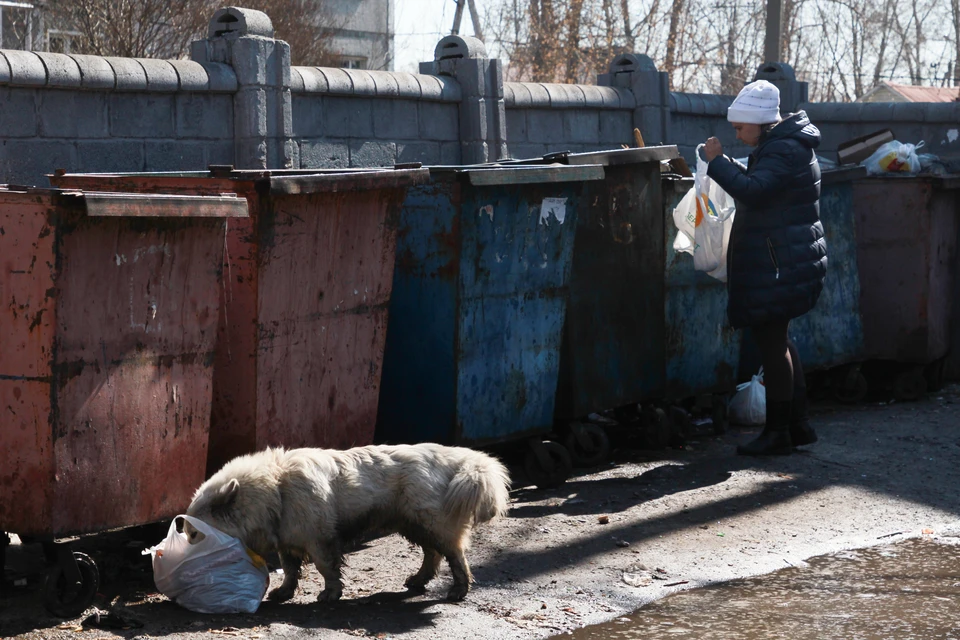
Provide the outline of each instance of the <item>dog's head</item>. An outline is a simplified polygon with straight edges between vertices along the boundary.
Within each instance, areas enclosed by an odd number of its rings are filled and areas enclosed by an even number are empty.
[[[240,483],[235,477],[226,482],[218,482],[219,477],[215,476],[199,487],[186,513],[229,535],[245,541],[246,535],[237,505],[240,494]],[[183,530],[192,545],[204,539],[205,535],[192,526],[188,521],[184,521]]]

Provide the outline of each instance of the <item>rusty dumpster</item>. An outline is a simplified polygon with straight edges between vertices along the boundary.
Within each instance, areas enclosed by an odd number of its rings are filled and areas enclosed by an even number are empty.
[[[0,529],[48,542],[59,537],[159,521],[180,514],[205,476],[224,231],[228,220],[245,220],[247,201],[231,196],[191,197],[96,193],[7,186],[0,188],[0,324],[3,328],[0,356]],[[68,551],[47,583],[46,604],[55,614],[70,615],[84,609],[96,590],[96,568],[87,557],[78,568]],[[62,573],[84,579],[63,586]]]
[[[410,189],[402,209],[376,438],[384,442],[439,442],[468,445],[483,445],[530,440],[527,470],[539,485],[562,483],[570,472],[571,461],[563,446],[539,439],[553,430],[563,323],[565,317],[577,218],[582,207],[584,182],[603,178],[602,166],[571,166],[431,168],[431,183]]]
[[[929,386],[938,387],[942,380],[943,363],[951,348],[952,313],[957,284],[956,273],[960,177],[917,176],[911,177],[884,176],[865,178],[854,183],[853,201],[857,234],[856,240],[865,359],[887,361],[900,365],[893,382],[894,395],[901,399],[913,399],[923,394]]]
[[[673,212],[680,201],[693,187],[694,178],[681,178],[677,176],[665,176],[663,182],[665,227],[666,237],[665,308],[664,312],[666,345],[666,397],[673,402],[700,396],[710,396],[715,408],[713,419],[718,428],[724,423],[723,398],[735,389],[741,342],[741,332],[733,330],[727,322],[727,284],[694,269],[690,256],[674,251],[673,243],[678,231],[673,221]]]
[[[680,157],[675,145],[565,154],[560,161],[569,165],[597,164],[604,167],[604,180],[586,183],[586,205],[579,211],[570,284],[570,293],[560,363],[560,381],[555,419],[568,429],[566,442],[575,463],[587,467],[603,461],[610,450],[603,430],[585,420],[591,413],[624,408],[636,409],[638,404],[663,398],[665,389],[664,284],[665,255],[661,162]]]
[[[162,174],[90,175],[63,174],[51,178],[56,185],[150,193],[214,194],[234,191],[249,202],[250,219],[231,223],[226,235],[225,280],[215,360],[209,465],[211,474],[232,457],[271,446],[344,448],[373,442],[389,301],[392,287],[398,210],[408,186],[427,180],[426,169],[264,171],[214,167],[208,172]]]

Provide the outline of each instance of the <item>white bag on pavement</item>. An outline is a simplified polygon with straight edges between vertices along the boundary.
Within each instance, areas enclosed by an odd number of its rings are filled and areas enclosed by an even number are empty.
[[[726,281],[726,257],[730,234],[735,216],[735,201],[707,175],[708,163],[701,158],[702,144],[697,147],[697,167],[694,179],[694,187],[683,198],[674,211],[673,216],[678,233],[673,245],[675,251],[693,254],[695,270],[704,272],[721,281]]]
[[[751,380],[737,386],[737,392],[731,400],[728,407],[728,417],[732,423],[747,425],[764,425],[766,420],[766,410],[765,387],[763,381],[763,368],[761,367],[757,375],[752,376]]]
[[[159,591],[185,608],[199,613],[252,613],[257,610],[269,584],[269,576],[265,561],[259,556],[245,547],[240,540],[226,534],[198,519],[184,515],[180,515],[206,537],[191,545],[187,535],[176,530],[176,518],[171,524],[166,538],[159,544],[142,552],[151,555],[156,586]]]

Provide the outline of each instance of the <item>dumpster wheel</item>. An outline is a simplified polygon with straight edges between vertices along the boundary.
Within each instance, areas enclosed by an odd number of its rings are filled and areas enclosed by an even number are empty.
[[[525,471],[530,480],[539,488],[552,488],[562,485],[571,474],[573,465],[570,455],[565,447],[556,442],[533,440],[530,444],[530,448],[525,457]]]
[[[859,365],[854,365],[848,369],[842,379],[832,387],[835,399],[841,402],[851,404],[860,402],[866,397],[869,387],[867,379],[860,370]]]
[[[895,377],[893,390],[895,398],[899,401],[914,401],[920,399],[927,391],[927,381],[923,367],[915,367],[901,372]]]
[[[84,612],[91,604],[99,587],[99,572],[95,562],[89,555],[79,552],[72,552],[72,558],[76,563],[76,567],[79,571],[80,580],[78,584],[70,585],[67,576],[69,569],[64,567],[62,562],[57,562],[46,574],[43,589],[43,605],[53,615],[65,618],[73,618]]]
[[[570,430],[565,440],[565,445],[570,455],[573,465],[580,467],[591,467],[601,464],[606,461],[610,453],[610,440],[605,430],[598,425],[586,423],[575,423],[570,425]]]

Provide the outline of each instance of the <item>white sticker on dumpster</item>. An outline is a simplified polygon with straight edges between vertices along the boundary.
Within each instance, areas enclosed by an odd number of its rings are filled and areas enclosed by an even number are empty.
[[[540,210],[540,223],[549,225],[549,215],[552,214],[561,225],[565,219],[566,204],[567,198],[545,198],[542,202]]]
[[[488,204],[480,208],[479,213],[480,216],[485,215],[489,216],[490,221],[493,221],[494,217],[494,210],[493,205]]]

